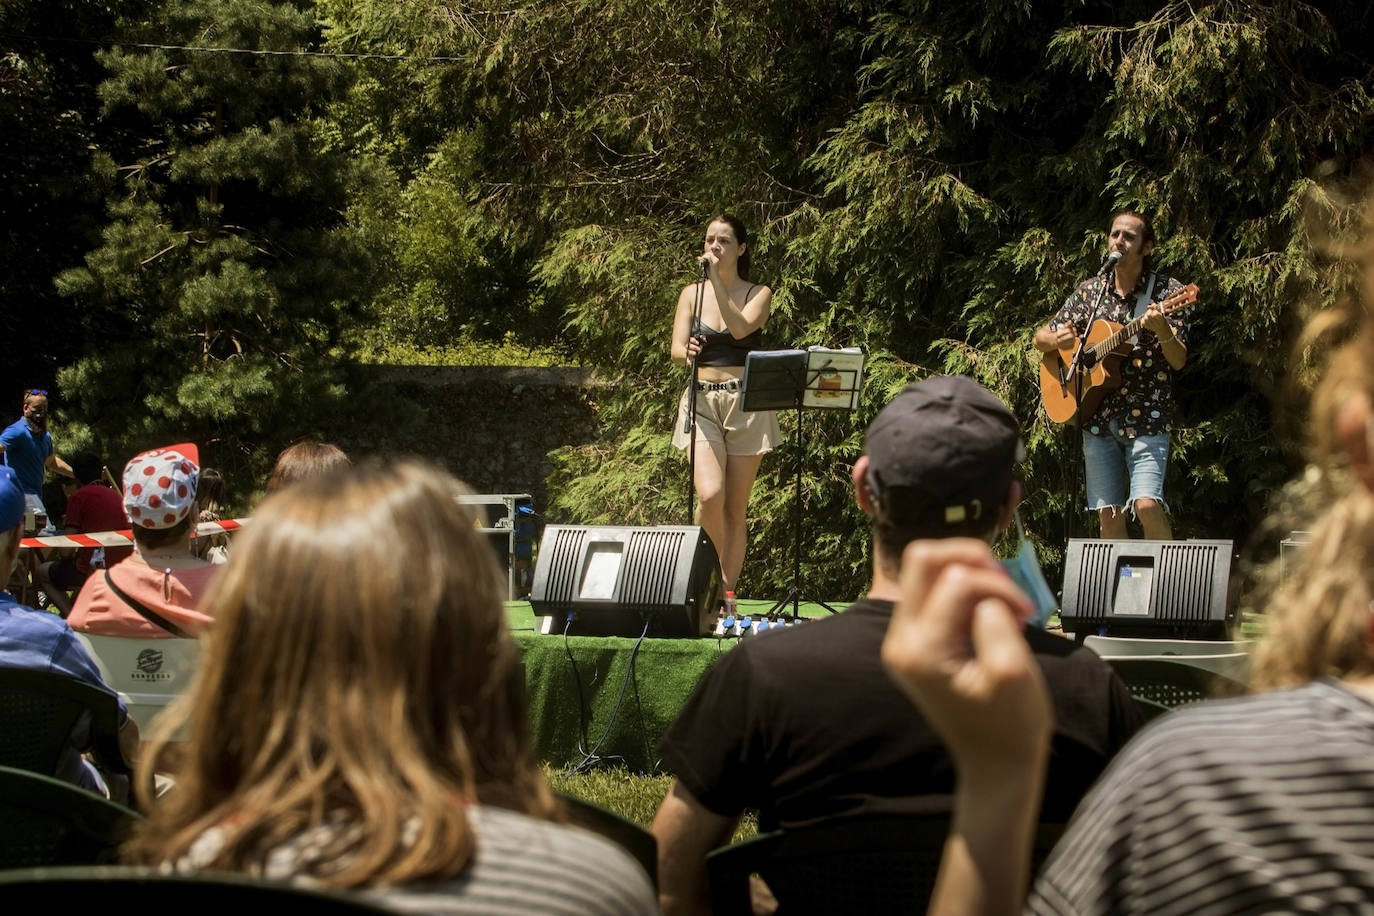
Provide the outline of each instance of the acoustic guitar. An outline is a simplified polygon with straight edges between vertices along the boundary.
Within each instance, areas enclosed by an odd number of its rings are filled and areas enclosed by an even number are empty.
[[[1044,353],[1040,370],[1042,404],[1049,418],[1056,423],[1074,422],[1080,416],[1085,420],[1092,416],[1110,391],[1121,386],[1120,364],[1130,351],[1130,341],[1145,324],[1143,315],[1123,325],[1101,318],[1094,321],[1088,330],[1083,354],[1074,370],[1070,371],[1079,342],[1078,337],[1058,349]],[[1198,290],[1197,284],[1190,284],[1159,303],[1161,310],[1167,315],[1193,304],[1197,300]],[[1081,390],[1077,378],[1081,374]]]

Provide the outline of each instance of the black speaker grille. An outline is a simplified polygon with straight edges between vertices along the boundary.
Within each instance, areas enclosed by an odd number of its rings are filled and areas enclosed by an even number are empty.
[[[1099,543],[1088,543],[1083,546],[1078,584],[1076,607],[1080,615],[1101,616],[1111,605],[1111,590],[1114,580],[1113,557],[1114,553],[1112,542],[1107,541]]]
[[[576,561],[588,532],[585,528],[560,529],[553,544],[540,547],[552,551],[546,594],[547,600],[557,603],[570,602],[574,597],[579,571]]]
[[[671,603],[674,572],[677,559],[683,543],[684,535],[681,531],[643,530],[632,533],[625,560],[625,573],[621,580],[623,587],[621,598],[622,603],[631,607],[645,606],[659,608]]]
[[[1185,623],[1210,621],[1221,617],[1220,613],[1213,614],[1212,599],[1212,579],[1219,548],[1215,545],[1183,543],[1161,547],[1157,575],[1155,607],[1157,620]]]

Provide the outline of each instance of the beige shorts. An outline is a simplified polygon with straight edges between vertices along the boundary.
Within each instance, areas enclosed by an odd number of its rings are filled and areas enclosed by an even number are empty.
[[[698,391],[696,403],[696,440],[725,444],[726,455],[756,455],[765,453],[776,447],[782,439],[776,411],[745,411],[740,408],[742,391],[725,389]],[[687,390],[679,400],[679,409],[672,441],[674,446],[683,449],[688,447],[690,436],[684,429],[688,416]]]

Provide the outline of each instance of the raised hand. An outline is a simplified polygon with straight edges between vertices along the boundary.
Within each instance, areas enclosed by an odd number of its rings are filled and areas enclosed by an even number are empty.
[[[945,741],[956,762],[958,777],[952,823],[928,912],[934,916],[998,916],[1020,912],[1030,870],[1030,853],[1036,813],[1041,802],[1052,717],[1045,684],[1021,630],[1031,605],[996,562],[986,544],[970,538],[912,542],[904,553],[900,577],[900,594],[881,651],[884,665]]]
[[[946,741],[961,771],[1017,766],[1045,754],[1052,722],[1049,698],[1040,673],[1020,629],[1032,610],[1030,600],[1018,590],[984,542],[970,538],[912,542],[904,553],[900,578],[901,597],[897,602],[881,652],[886,669]]]

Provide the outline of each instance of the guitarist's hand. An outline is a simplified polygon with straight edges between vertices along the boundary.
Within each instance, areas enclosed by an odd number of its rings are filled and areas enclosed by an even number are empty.
[[[1166,313],[1161,309],[1158,303],[1152,302],[1148,307],[1144,317],[1144,326],[1152,332],[1162,341],[1166,341],[1174,337],[1174,332],[1166,317]]]
[[[1073,343],[1077,339],[1071,324],[1066,324],[1053,331],[1048,325],[1041,329],[1034,338],[1034,345],[1041,353],[1046,353],[1061,349]]]

